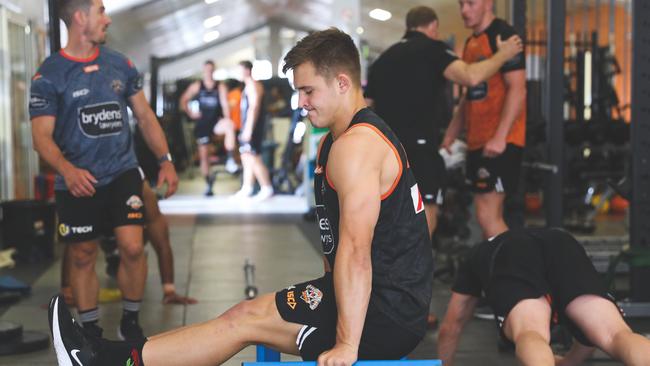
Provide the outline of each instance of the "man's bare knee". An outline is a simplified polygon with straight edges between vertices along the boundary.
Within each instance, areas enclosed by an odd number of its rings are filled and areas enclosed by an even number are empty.
[[[120,243],[119,247],[121,258],[127,261],[136,261],[140,259],[144,254],[144,247],[142,242],[138,241],[130,241],[125,243]]]
[[[529,329],[525,329],[520,331],[513,337],[513,341],[515,344],[519,342],[525,338],[531,339],[533,338],[542,340],[546,343],[550,343],[550,332],[546,332],[538,330]]]
[[[73,266],[78,270],[89,270],[93,269],[96,259],[98,250],[96,244],[92,243],[80,243],[76,244],[72,244],[70,248],[71,261]]]
[[[267,299],[268,294],[255,299],[242,301],[231,308],[223,315],[227,315],[230,318],[234,319],[238,321],[255,320],[263,319],[271,315],[270,305],[275,306],[274,300],[271,304]]]

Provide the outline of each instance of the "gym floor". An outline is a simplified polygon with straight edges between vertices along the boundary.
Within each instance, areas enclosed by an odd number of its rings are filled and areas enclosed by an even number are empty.
[[[245,281],[243,267],[248,258],[255,264],[255,283],[261,293],[272,292],[297,282],[322,275],[322,262],[318,247],[318,230],[314,223],[303,221],[302,215],[295,213],[273,214],[259,214],[248,208],[247,213],[229,214],[175,214],[167,216],[171,225],[171,240],[175,257],[175,275],[178,292],[197,298],[200,302],[194,306],[161,305],[162,292],[155,254],[148,246],[149,274],[140,319],[146,334],[153,334],[180,326],[213,318],[244,298]],[[11,306],[0,307],[0,319],[22,324],[25,330],[48,332],[46,304],[49,298],[59,290],[60,255],[63,245],[57,245],[55,261],[0,270],[0,275],[11,275],[32,284],[32,295]],[[457,365],[507,366],[516,364],[513,353],[498,353],[496,331],[493,321],[473,319],[466,329],[459,348]],[[56,365],[54,350],[49,349],[22,355],[0,357],[0,365]],[[121,311],[121,302],[101,303],[101,322],[106,338],[115,339]],[[450,292],[448,283],[435,282],[432,309],[438,316],[443,316]],[[410,357],[414,359],[435,358],[436,330],[431,330]],[[186,199],[193,193],[195,202],[203,201],[195,196],[204,189],[199,179],[183,180],[177,200]],[[225,177],[218,182],[215,194],[222,195],[236,190],[236,180]],[[252,361],[255,357],[254,347],[249,347],[230,360],[226,365],[238,365],[243,361]],[[115,283],[105,275],[103,258],[99,258],[97,268],[102,287],[115,287]],[[606,355],[599,353],[587,365],[616,365]],[[218,197],[206,206],[229,204],[227,199]],[[174,200],[160,204],[164,211],[174,210]],[[283,197],[276,197],[262,205],[279,205]],[[648,332],[649,324],[635,323],[635,329]],[[299,209],[301,202],[289,200],[280,205],[290,206],[289,201]],[[283,355],[283,360],[299,360],[295,357]]]

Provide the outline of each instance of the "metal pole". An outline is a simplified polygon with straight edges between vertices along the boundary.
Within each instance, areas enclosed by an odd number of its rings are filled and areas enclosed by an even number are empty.
[[[563,89],[564,55],[566,8],[565,0],[547,1],[547,51],[546,76],[547,86],[546,90],[547,110],[548,163],[560,167],[558,174],[548,175],[546,187],[545,202],[546,224],[550,227],[563,227],[563,176],[565,168],[564,159],[564,144],[563,93],[557,92]]]
[[[158,93],[159,79],[158,81],[159,76],[159,72],[161,61],[162,60],[154,56],[150,58],[151,71],[150,90],[150,105],[155,114],[157,111]]]
[[[57,5],[57,0],[48,0],[49,29],[49,36],[50,50],[52,54],[59,51],[61,47],[60,40],[60,28],[59,13]]]
[[[632,249],[642,251],[650,251],[650,245],[650,182],[650,48],[646,47],[650,40],[650,3],[646,0],[632,0],[632,50],[632,61],[631,80],[632,84],[631,103],[632,186],[630,226],[630,237]],[[650,267],[632,267],[631,274],[631,291],[632,299],[636,301],[650,301],[650,287],[647,283],[650,276]]]
[[[511,21],[517,33],[522,39],[525,44],[526,40],[526,1],[520,1],[514,0],[510,2],[511,17]],[[535,19],[532,20],[534,23]]]

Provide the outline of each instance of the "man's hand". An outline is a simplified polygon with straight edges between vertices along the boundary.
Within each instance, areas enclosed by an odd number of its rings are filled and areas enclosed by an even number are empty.
[[[341,343],[337,343],[334,347],[328,351],[323,352],[318,358],[317,363],[318,366],[350,366],[357,361],[358,353],[358,349],[349,344]]]
[[[242,142],[246,143],[250,142],[252,135],[252,129],[244,129],[240,135],[239,140]]]
[[[455,140],[455,137],[450,135],[445,134],[445,135],[441,144],[440,147],[444,149],[450,154],[452,153],[451,148]]]
[[[506,140],[495,136],[490,139],[485,145],[483,149],[483,155],[486,157],[492,158],[496,157],[500,155],[505,151],[506,147]]]
[[[202,117],[202,113],[200,112],[190,111],[187,113],[189,117],[193,120],[198,120]]]
[[[514,35],[509,38],[505,41],[502,41],[500,34],[497,37],[497,46],[500,52],[503,52],[506,56],[507,59],[511,59],[519,53],[523,51],[523,44],[521,39],[518,35]]]
[[[190,297],[186,297],[178,294],[174,291],[174,292],[164,294],[162,302],[164,304],[172,304],[187,305],[196,304],[198,301],[194,298]]]
[[[172,163],[168,161],[166,161],[161,164],[160,169],[158,176],[157,188],[161,188],[164,183],[167,183],[167,189],[164,197],[167,198],[174,194],[178,187],[178,177],[176,173],[175,169]]]
[[[84,169],[80,169],[70,164],[62,173],[66,185],[71,194],[75,197],[91,197],[96,193],[94,184],[99,183],[91,173]]]

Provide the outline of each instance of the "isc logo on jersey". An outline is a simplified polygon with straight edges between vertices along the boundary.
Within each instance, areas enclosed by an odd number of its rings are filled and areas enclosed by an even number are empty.
[[[420,193],[417,184],[416,184],[411,187],[411,194],[412,200],[414,207],[416,215],[417,214],[423,211],[424,209],[423,201]]]
[[[79,125],[83,133],[87,136],[93,138],[108,136],[118,134],[122,131],[123,123],[123,117],[120,104],[116,102],[103,103],[85,106],[79,109],[78,115]]]

